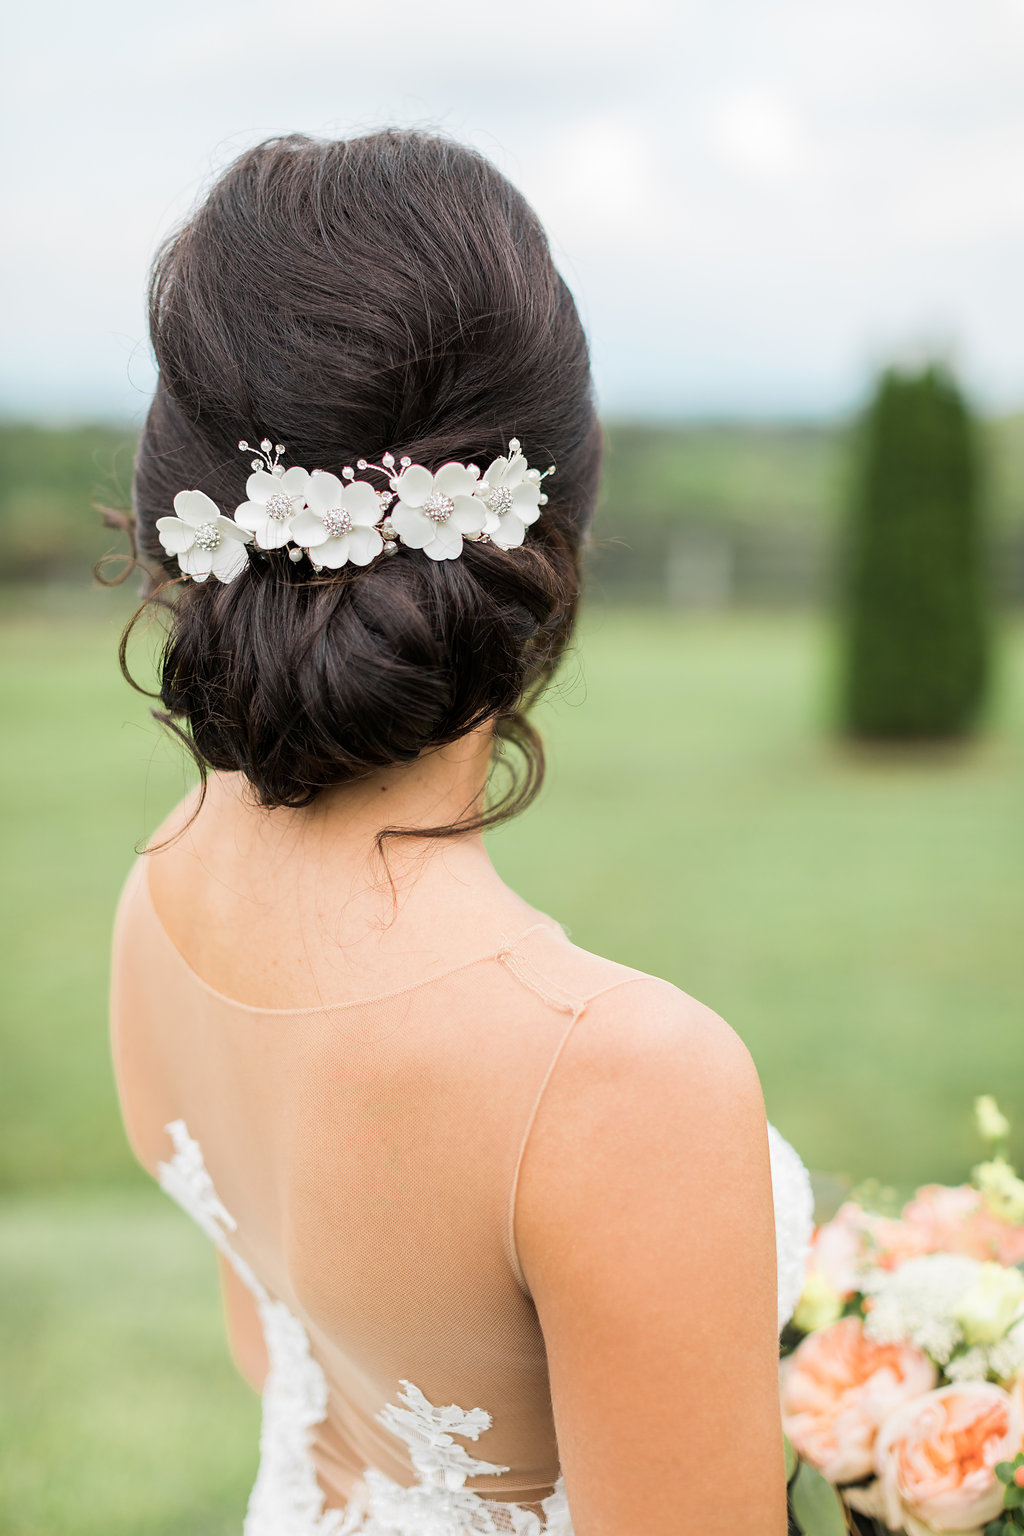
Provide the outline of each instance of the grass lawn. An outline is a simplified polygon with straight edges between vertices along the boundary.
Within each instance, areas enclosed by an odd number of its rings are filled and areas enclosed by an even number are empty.
[[[992,1090],[1024,1132],[1022,767],[1024,763],[1024,628],[1005,634],[999,692],[985,736],[962,751],[880,754],[846,751],[827,732],[828,635],[819,620],[794,614],[706,617],[596,609],[541,716],[550,752],[549,782],[537,807],[490,839],[496,864],[525,897],[565,922],[576,942],[668,978],[718,1009],[747,1040],[760,1069],[770,1116],[812,1167],[906,1184],[925,1178],[958,1179],[977,1156],[970,1100]],[[119,678],[114,651],[122,611],[109,593],[9,606],[0,616],[4,868],[0,1112],[0,1324],[10,1381],[0,1431],[0,1529],[15,1536],[197,1536],[238,1530],[255,1454],[256,1404],[225,1356],[212,1258],[203,1240],[133,1168],[119,1127],[106,1047],[105,997],[110,915],[133,848],[184,789],[182,761]]]
[[[60,1194],[7,1196],[0,1204],[0,1352],[5,1386],[0,1396],[0,1528],[6,1536],[238,1536],[257,1462],[259,1400],[233,1369],[224,1345],[213,1251],[206,1238],[155,1187],[151,1190],[74,1190]]]

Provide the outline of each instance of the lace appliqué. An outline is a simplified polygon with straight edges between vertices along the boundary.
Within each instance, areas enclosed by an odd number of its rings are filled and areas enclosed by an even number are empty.
[[[542,1503],[543,1517],[521,1505],[487,1498],[464,1486],[469,1475],[500,1474],[510,1469],[472,1457],[452,1436],[475,1441],[493,1422],[485,1409],[434,1406],[411,1381],[401,1381],[400,1405],[388,1404],[376,1417],[408,1447],[417,1482],[406,1488],[376,1469],[368,1467],[345,1509],[326,1510],[311,1452],[312,1431],[327,1413],[328,1389],[323,1370],[311,1354],[309,1338],[300,1320],[282,1303],[271,1296],[248,1264],[233,1251],[225,1234],[238,1226],[218,1197],[203,1160],[201,1149],[180,1118],[166,1126],[175,1148],[170,1162],[157,1164],[159,1185],[191,1216],[221,1252],[256,1299],[270,1364],[263,1394],[259,1468],[246,1513],[242,1536],[574,1536],[562,1477]]]
[[[814,1197],[809,1174],[799,1155],[770,1122],[768,1128],[770,1160],[774,1200],[777,1256],[778,1324],[780,1332],[792,1316],[803,1290],[814,1225]]]
[[[467,1411],[456,1406],[436,1407],[410,1382],[403,1379],[400,1400],[407,1406],[388,1405],[377,1417],[406,1444],[419,1481],[407,1489],[373,1468],[364,1473],[365,1500],[349,1507],[354,1523],[344,1525],[340,1536],[471,1536],[573,1536],[563,1479],[559,1477],[552,1494],[542,1501],[543,1518],[520,1505],[486,1498],[463,1486],[470,1475],[502,1473],[510,1469],[475,1458],[453,1440],[452,1434],[475,1441],[491,1424],[491,1415],[479,1408]]]

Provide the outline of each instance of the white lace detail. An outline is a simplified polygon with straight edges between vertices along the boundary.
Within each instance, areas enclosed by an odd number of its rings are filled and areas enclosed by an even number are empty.
[[[541,1504],[543,1517],[519,1504],[488,1498],[464,1487],[470,1475],[500,1475],[510,1468],[472,1457],[452,1436],[475,1441],[493,1422],[486,1409],[434,1406],[412,1382],[402,1379],[399,1404],[388,1404],[376,1417],[407,1446],[418,1481],[406,1488],[375,1468],[367,1468],[344,1510],[326,1510],[311,1451],[312,1429],[327,1416],[328,1386],[302,1323],[285,1304],[271,1296],[248,1264],[233,1251],[225,1235],[238,1225],[218,1197],[198,1144],[181,1118],[166,1125],[175,1150],[170,1162],[157,1164],[158,1183],[190,1215],[224,1255],[257,1302],[270,1364],[263,1393],[259,1468],[246,1513],[242,1536],[574,1536],[563,1477]],[[772,1125],[768,1125],[778,1253],[779,1328],[789,1319],[801,1294],[813,1224],[813,1196],[808,1172],[796,1152]]]
[[[814,1224],[814,1197],[809,1174],[799,1155],[769,1122],[768,1133],[775,1214],[778,1290],[778,1324],[780,1332],[793,1314],[803,1289]]]
[[[311,1354],[309,1338],[300,1320],[280,1301],[272,1298],[248,1264],[234,1253],[225,1235],[238,1225],[217,1196],[198,1144],[180,1118],[166,1126],[175,1148],[170,1162],[157,1164],[159,1185],[190,1215],[224,1255],[257,1301],[270,1364],[263,1394],[259,1468],[246,1513],[242,1536],[574,1536],[562,1477],[542,1503],[543,1518],[519,1504],[489,1499],[464,1487],[469,1475],[504,1473],[509,1468],[473,1458],[451,1436],[475,1440],[492,1424],[491,1415],[481,1408],[435,1407],[411,1381],[401,1381],[400,1405],[387,1404],[377,1418],[407,1445],[418,1482],[406,1488],[376,1469],[368,1467],[345,1509],[326,1510],[310,1449],[313,1429],[327,1415],[328,1385],[321,1367]]]
[[[491,1415],[482,1409],[464,1410],[455,1405],[435,1407],[413,1383],[403,1380],[400,1398],[406,1407],[388,1405],[377,1417],[407,1445],[419,1481],[411,1487],[404,1487],[372,1468],[363,1477],[362,1496],[351,1501],[347,1513],[353,1523],[343,1525],[340,1536],[476,1536],[574,1536],[562,1477],[558,1478],[553,1493],[541,1502],[544,1518],[520,1505],[486,1498],[464,1487],[468,1475],[502,1473],[510,1468],[473,1458],[451,1438],[453,1433],[475,1441],[491,1424]]]

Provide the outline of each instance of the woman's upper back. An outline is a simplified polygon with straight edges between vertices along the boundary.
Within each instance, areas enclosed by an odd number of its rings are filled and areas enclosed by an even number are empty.
[[[369,940],[346,989],[340,965],[330,971],[335,996],[326,1000],[318,946],[330,947],[330,912],[304,966],[287,931],[294,890],[245,850],[229,879],[212,841],[200,842],[202,856],[169,852],[138,860],[124,890],[115,933],[112,1025],[116,1072],[126,1126],[136,1155],[221,1246],[254,1301],[270,1351],[260,1477],[253,1494],[246,1536],[258,1536],[301,1506],[313,1512],[302,1531],[332,1531],[330,1511],[347,1505],[352,1523],[402,1505],[415,1532],[414,1509],[434,1510],[439,1483],[465,1516],[509,1500],[553,1531],[571,1529],[561,1477],[574,1427],[593,1407],[610,1427],[630,1400],[621,1380],[606,1373],[607,1403],[583,1363],[615,1359],[616,1339],[597,1335],[608,1324],[628,1336],[633,1311],[648,1331],[660,1304],[647,1285],[679,1284],[678,1319],[659,1323],[656,1341],[679,1370],[678,1320],[706,1306],[689,1250],[705,1242],[723,1193],[702,1189],[705,1127],[700,1097],[716,1096],[737,1121],[724,1186],[742,1169],[757,1201],[757,1128],[744,1125],[752,1101],[744,1051],[716,1017],[667,983],[578,949],[557,925],[490,881],[474,886],[458,872],[420,878],[434,904],[438,942],[411,962],[399,936],[394,953],[395,985],[368,988]],[[241,920],[253,894],[230,889],[239,867],[247,867],[262,909],[282,916],[280,943]],[[170,927],[172,911],[206,953],[215,986]],[[654,1378],[631,1387],[656,1415],[672,1398]],[[446,919],[444,893],[478,915],[473,934]],[[762,1270],[759,1309],[774,1311],[774,1274]],[[251,979],[247,998],[222,991],[224,972]],[[210,925],[194,914],[215,900],[229,918]],[[743,1235],[763,1270],[764,1231]],[[288,1007],[254,1000],[282,990],[301,999]],[[376,943],[377,982],[389,960],[386,936]],[[580,1263],[605,1296],[589,1294]],[[772,1216],[761,1188],[760,1222]]]
[[[575,1021],[594,996],[640,978],[638,973],[577,950],[551,921],[524,908],[495,943],[485,944],[437,920],[447,942],[421,961],[421,977],[360,997],[281,1008],[235,999],[206,981],[181,952],[156,907],[161,858],[139,859],[124,890],[115,937],[112,1035],[125,1124],[138,1159],[155,1175],[172,1161],[202,1163],[231,1225],[228,1245],[266,1289],[301,1322],[329,1388],[328,1414],[313,1430],[311,1452],[330,1503],[344,1502],[367,1464],[407,1484],[413,1476],[408,1446],[376,1417],[409,1380],[433,1403],[487,1408],[494,1420],[480,1454],[510,1471],[472,1479],[475,1488],[531,1502],[551,1492],[559,1473],[542,1334],[516,1254],[513,1222],[518,1167],[541,1089]],[[229,920],[241,971],[256,953],[239,924]],[[279,989],[273,954],[261,955],[265,980],[248,991]],[[173,904],[182,897],[179,869],[166,884]]]

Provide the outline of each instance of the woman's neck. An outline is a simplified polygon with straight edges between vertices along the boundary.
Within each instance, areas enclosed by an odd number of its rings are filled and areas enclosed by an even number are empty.
[[[383,829],[444,826],[474,817],[482,807],[494,740],[489,729],[480,729],[401,768],[389,768],[354,785],[325,791],[308,808],[267,810],[256,805],[241,774],[210,774],[205,802],[186,834],[152,861],[149,880],[159,913],[185,955],[208,981],[235,996],[236,969],[247,979],[264,974],[269,1007],[294,994],[298,980],[283,955],[300,956],[299,971],[314,970],[328,990],[334,983],[324,970],[362,971],[369,982],[382,966],[391,978],[408,963],[413,978],[419,965],[446,955],[459,961],[528,921],[532,909],[501,882],[478,831],[433,838],[387,837],[380,852],[376,840]]]
[[[481,809],[491,763],[493,732],[485,725],[446,746],[432,750],[412,762],[384,768],[355,783],[324,789],[308,807],[264,809],[255,804],[244,778],[238,774],[211,774],[207,798],[235,820],[240,828],[248,824],[265,844],[295,845],[310,842],[334,849],[349,859],[370,858],[375,852],[379,833],[386,828],[416,829],[448,826],[475,817]],[[421,857],[431,840],[402,838],[394,843],[415,844]]]

